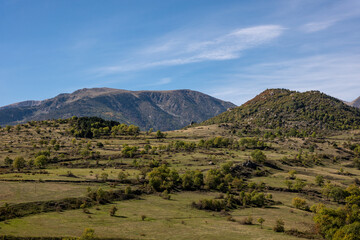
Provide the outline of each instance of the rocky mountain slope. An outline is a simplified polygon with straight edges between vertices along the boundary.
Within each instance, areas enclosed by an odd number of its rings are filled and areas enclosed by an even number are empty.
[[[351,102],[346,102],[346,104],[347,104],[354,107],[360,108],[360,97],[358,97],[358,98]]]
[[[268,89],[246,103],[239,107],[234,108],[204,122],[200,125],[205,125],[217,123],[235,123],[242,127],[265,128],[273,129],[280,127],[283,129],[290,129],[292,128],[306,130],[332,130],[360,128],[360,109],[355,108],[347,105],[341,101],[335,98],[322,93],[318,91],[298,92],[285,89]]]
[[[181,128],[193,122],[200,122],[215,116],[227,110],[229,108],[236,106],[232,103],[223,101],[202,93],[196,91],[186,90],[160,91],[131,91],[107,88],[94,88],[92,89],[82,89],[69,94],[61,94],[53,98],[41,101],[26,101],[5,106],[0,108],[0,125],[15,124],[22,123],[33,120],[42,120],[49,119],[68,118],[74,116],[96,116],[117,121],[128,124],[134,124],[143,129],[147,129],[151,128],[163,130],[172,130]]]

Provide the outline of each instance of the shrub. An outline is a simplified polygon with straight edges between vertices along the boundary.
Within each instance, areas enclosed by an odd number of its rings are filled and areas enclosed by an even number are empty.
[[[284,226],[284,221],[282,219],[278,219],[276,222],[274,227],[273,228],[274,231],[277,232],[283,232],[285,231]]]
[[[257,149],[258,150],[254,150],[251,154],[252,159],[256,162],[262,163],[266,160],[266,156],[261,150]]]
[[[324,184],[324,177],[321,175],[317,175],[315,179],[316,184],[319,186],[323,186]]]
[[[36,167],[40,168],[44,168],[46,166],[47,162],[48,161],[46,156],[44,155],[40,155],[36,157],[34,163]]]
[[[110,216],[114,216],[116,212],[118,209],[117,210],[116,206],[113,206],[110,210]]]
[[[241,222],[241,224],[246,225],[252,225],[253,224],[253,220],[252,216],[247,216],[249,217],[245,217]]]
[[[89,228],[85,229],[85,230],[80,239],[81,240],[94,240],[95,238],[95,233],[94,229]]]
[[[292,204],[295,208],[299,209],[303,209],[304,210],[308,208],[308,206],[306,200],[298,197],[296,197],[292,199]]]
[[[261,230],[263,228],[263,224],[265,221],[265,219],[261,218],[260,218],[257,220],[260,225],[261,225]]]

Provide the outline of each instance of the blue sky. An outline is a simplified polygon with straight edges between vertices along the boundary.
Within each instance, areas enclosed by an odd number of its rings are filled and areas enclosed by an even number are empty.
[[[26,100],[41,100],[66,92],[71,92],[81,88],[106,87],[133,90],[155,90],[188,89],[197,90],[240,105],[267,88],[287,88],[300,91],[318,90],[344,100],[350,101],[360,96],[360,0],[354,0],[256,0],[252,1],[168,0],[157,1],[119,0],[114,1],[72,0],[50,1],[0,0],[0,106]]]

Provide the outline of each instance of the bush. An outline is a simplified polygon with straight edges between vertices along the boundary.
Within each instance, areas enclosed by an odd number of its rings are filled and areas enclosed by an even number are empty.
[[[321,175],[317,175],[315,179],[316,184],[319,186],[323,186],[324,184],[324,177]]]
[[[254,150],[251,154],[252,159],[256,162],[261,163],[265,162],[266,158],[266,156],[262,151],[257,149],[258,150]]]
[[[95,238],[95,233],[94,229],[89,228],[85,229],[85,230],[80,239],[81,240],[94,240]]]
[[[36,167],[40,168],[44,168],[46,165],[48,160],[46,156],[44,155],[39,155],[41,156],[37,156],[35,159],[34,163]]]
[[[298,197],[296,197],[292,199],[292,204],[295,208],[300,209],[304,209],[302,210],[308,209],[308,206],[306,200]]]
[[[249,217],[245,217],[241,222],[241,224],[246,225],[252,225],[253,224],[253,220],[252,216],[247,216]]]
[[[276,222],[274,227],[273,228],[274,231],[277,232],[283,232],[285,231],[284,226],[284,221],[282,219],[278,219]]]
[[[110,216],[115,216],[116,212],[118,209],[117,210],[116,206],[113,206],[110,210]]]

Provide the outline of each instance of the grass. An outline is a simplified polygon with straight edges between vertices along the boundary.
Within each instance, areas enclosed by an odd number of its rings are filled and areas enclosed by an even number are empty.
[[[253,217],[262,216],[266,220],[264,229],[260,229],[260,225],[248,226],[242,225],[237,222],[230,222],[226,220],[226,216],[216,213],[193,209],[189,206],[191,202],[204,198],[214,197],[214,193],[183,192],[183,193],[171,195],[173,200],[165,200],[157,196],[147,196],[140,200],[133,200],[118,202],[112,204],[100,206],[97,211],[95,207],[90,209],[91,214],[85,214],[80,210],[73,210],[60,213],[48,213],[10,220],[6,223],[0,223],[1,230],[9,234],[20,236],[80,236],[84,228],[93,228],[98,236],[107,237],[124,237],[132,239],[248,239],[300,239],[271,231],[273,214],[284,217],[285,223],[289,219],[288,208],[284,207],[269,209],[251,209],[237,210],[233,212],[233,216],[238,220],[243,216],[253,215]],[[115,218],[109,215],[110,208],[115,204],[118,209]],[[140,220],[142,215],[146,216],[145,221]],[[302,218],[300,214],[298,218]]]
[[[38,201],[42,201],[53,200],[61,199],[69,197],[78,197],[85,196],[87,188],[90,187],[95,188],[101,186],[98,184],[86,184],[52,183],[46,183],[38,182],[40,183],[26,182],[0,182],[0,206],[6,203],[13,204],[18,203]]]
[[[39,124],[40,133],[36,132],[35,127],[22,128],[18,133],[14,129],[9,133],[4,130],[0,130],[0,171],[0,206],[6,202],[12,204],[25,202],[55,200],[70,197],[80,197],[85,195],[87,187],[111,189],[108,183],[74,183],[95,180],[97,175],[101,180],[101,173],[107,173],[109,179],[116,179],[120,172],[125,172],[129,179],[135,179],[142,172],[133,165],[134,160],[146,168],[153,159],[163,163],[168,163],[181,174],[189,170],[199,170],[205,174],[210,169],[219,167],[224,163],[232,161],[236,164],[241,164],[245,161],[251,159],[251,149],[238,150],[221,148],[197,149],[191,152],[180,151],[162,152],[156,155],[145,155],[134,158],[121,158],[122,145],[138,146],[141,150],[147,144],[154,146],[164,145],[177,140],[192,142],[217,136],[229,137],[238,140],[238,136],[229,134],[229,130],[218,125],[196,127],[168,132],[166,138],[159,141],[154,134],[147,135],[142,133],[136,138],[130,136],[106,137],[102,139],[76,139],[74,145],[72,141],[73,137],[64,133],[68,125],[62,124],[58,127],[51,127]],[[226,214],[194,209],[190,207],[191,202],[199,199],[216,197],[220,193],[210,192],[178,192],[171,194],[171,200],[165,200],[156,194],[142,196],[142,200],[129,200],[89,208],[91,214],[85,214],[81,209],[37,214],[21,218],[16,218],[0,223],[0,234],[20,236],[80,236],[85,228],[93,228],[98,237],[121,237],[134,239],[299,239],[285,234],[272,232],[272,228],[277,218],[284,219],[286,229],[296,228],[301,231],[309,230],[312,226],[312,213],[293,208],[291,201],[296,196],[306,199],[310,207],[314,203],[323,202],[328,206],[336,208],[338,204],[327,201],[320,196],[309,196],[303,193],[267,191],[272,194],[274,201],[280,201],[280,204],[267,208],[255,208],[237,209],[229,212],[236,222],[228,221]],[[315,175],[322,175],[334,184],[345,187],[354,182],[360,175],[360,170],[351,167],[353,157],[342,145],[348,141],[359,143],[359,130],[357,131],[344,131],[339,135],[316,140],[296,138],[265,140],[271,148],[263,151],[267,155],[267,160],[283,169],[279,170],[268,167],[261,167],[269,174],[259,177],[254,176],[245,180],[258,183],[263,182],[269,187],[286,188],[285,182],[289,177],[289,170],[296,170],[295,177],[306,180],[307,186],[303,189],[321,192],[321,188],[315,185]],[[25,169],[27,173],[18,172],[4,167],[3,160],[8,156],[13,159],[17,156],[23,156],[27,161],[34,158],[34,153],[50,149],[52,157],[56,157],[66,162],[49,164],[41,175],[38,169]],[[284,164],[280,160],[284,157],[294,160],[300,149],[309,154],[309,144],[316,144],[314,154],[327,154],[331,158],[323,161],[323,165],[308,167],[298,166],[294,163]],[[88,141],[91,142],[90,151],[100,151],[100,158],[97,165],[96,160],[83,158],[78,151],[86,147]],[[42,145],[38,142],[45,139],[56,139],[62,147],[59,151],[55,151],[50,144]],[[242,225],[238,222],[252,215],[255,225]],[[114,218],[109,215],[110,207],[115,206],[119,209]],[[262,230],[256,221],[261,217],[265,220]],[[340,168],[351,174],[347,175],[339,174]],[[337,141],[339,148],[333,148],[332,141]],[[105,147],[99,148],[96,142],[102,142]],[[76,177],[67,177],[69,171]],[[118,164],[116,168],[111,166],[112,162]],[[73,164],[67,168],[63,163]],[[23,180],[34,180],[38,182],[27,182]],[[333,162],[334,157],[341,160]],[[117,187],[126,188],[123,184]],[[143,222],[141,215],[146,216]],[[133,188],[139,187],[137,182]],[[91,166],[84,165],[87,161]]]

